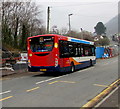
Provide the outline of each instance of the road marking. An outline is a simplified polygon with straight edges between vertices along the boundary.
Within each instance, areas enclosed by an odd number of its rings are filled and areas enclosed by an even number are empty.
[[[50,83],[47,84],[53,84],[58,82],[69,83],[75,83],[77,82],[69,81],[54,81]]]
[[[120,79],[117,80],[110,85],[111,86],[115,85],[117,83],[118,86],[120,83]]]
[[[11,90],[3,92],[1,92],[0,95],[5,94],[11,92]]]
[[[39,89],[41,87],[37,87],[27,90],[26,91],[26,92],[30,92],[34,90]]]
[[[1,81],[5,80],[9,80],[10,78],[9,78],[4,77],[0,78]]]
[[[56,79],[63,77],[68,75],[69,74],[65,75],[53,78],[46,80],[38,82],[35,84],[40,84],[46,82]]]
[[[47,84],[53,84],[58,82],[60,81],[56,81],[52,82]]]
[[[120,83],[120,79],[117,80],[110,85],[108,85],[110,86],[106,88],[96,96],[84,105],[79,109],[84,109],[86,107],[93,107],[104,97],[111,92],[113,88],[117,87]]]
[[[53,78],[50,79],[37,82],[34,84],[39,84],[53,80],[61,78],[69,75],[70,74],[67,74],[65,75]],[[80,72],[81,72],[89,70],[94,68],[96,67],[90,67],[92,68],[88,68],[83,70],[77,71]]]
[[[95,108],[98,107],[106,100],[117,90],[118,90],[118,87],[116,87],[112,92],[101,101],[95,106]]]
[[[70,83],[75,83],[77,82],[69,81],[60,81],[58,82]]]
[[[92,85],[103,87],[110,87],[106,85],[95,84]]]
[[[6,100],[13,97],[14,96],[10,96],[2,99],[0,99],[0,101]]]

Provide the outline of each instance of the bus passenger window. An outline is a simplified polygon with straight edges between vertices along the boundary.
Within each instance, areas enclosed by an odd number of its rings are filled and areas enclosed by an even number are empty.
[[[85,50],[85,56],[88,56],[88,50]]]
[[[92,56],[95,56],[95,48],[94,47],[90,48],[92,49]]]
[[[84,51],[82,46],[81,49],[81,56],[84,56]]]

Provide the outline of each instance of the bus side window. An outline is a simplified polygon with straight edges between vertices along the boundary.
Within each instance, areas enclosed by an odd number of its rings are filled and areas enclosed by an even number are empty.
[[[88,51],[89,50],[85,49],[85,56],[88,56]]]
[[[69,55],[70,57],[75,56],[75,51],[76,53],[75,49],[76,50],[74,46],[74,43],[73,42],[69,42],[68,46],[69,50]]]
[[[78,48],[76,46],[75,51],[75,56],[78,56]]]
[[[90,46],[89,49],[89,56],[94,56],[94,53],[92,49],[92,46]]]
[[[76,57],[79,56],[79,49],[78,44],[75,44],[75,55]]]
[[[95,47],[93,45],[91,49],[92,49],[92,55],[95,56]]]
[[[59,45],[60,57],[64,57],[62,58],[66,57],[69,57],[69,53],[68,42],[66,41],[61,41],[63,40],[59,41]]]
[[[69,53],[68,42],[67,41],[63,41],[64,43],[63,44],[63,48],[62,48],[64,51],[64,57],[69,57]]]
[[[78,51],[78,55],[80,58],[81,54],[81,48],[80,44],[77,45]]]
[[[84,56],[84,49],[82,44],[81,47],[81,56]]]

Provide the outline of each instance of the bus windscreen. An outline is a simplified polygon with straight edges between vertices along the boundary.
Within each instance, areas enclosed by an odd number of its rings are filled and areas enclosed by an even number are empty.
[[[32,51],[33,52],[45,52],[52,51],[54,44],[54,37],[48,36],[44,37],[40,36],[42,37],[35,37],[30,39],[30,48]]]

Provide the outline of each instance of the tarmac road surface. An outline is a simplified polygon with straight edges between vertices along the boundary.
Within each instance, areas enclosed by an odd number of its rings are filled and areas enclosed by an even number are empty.
[[[94,66],[90,67],[71,73],[61,75],[51,74],[41,74],[34,72],[32,73],[24,76],[24,75],[16,77],[5,77],[9,79],[2,80],[2,90],[0,93],[3,96],[0,100],[1,103],[2,101],[2,106],[5,107],[81,107],[97,95],[107,87],[113,82],[118,79],[118,56],[113,58],[102,60],[97,60],[97,64]],[[53,73],[58,73],[56,72],[55,72]]]

